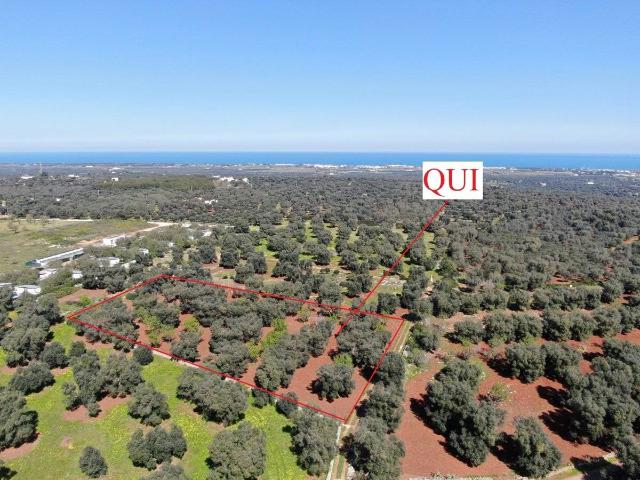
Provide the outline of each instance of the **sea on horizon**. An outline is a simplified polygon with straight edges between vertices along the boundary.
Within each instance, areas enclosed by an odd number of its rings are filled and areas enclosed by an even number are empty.
[[[411,153],[379,152],[14,152],[0,152],[0,164],[162,164],[223,165],[254,164],[277,165],[397,166],[420,166],[423,161],[433,160],[470,161],[483,161],[486,167],[625,170],[640,170],[640,154],[555,154],[505,153]]]

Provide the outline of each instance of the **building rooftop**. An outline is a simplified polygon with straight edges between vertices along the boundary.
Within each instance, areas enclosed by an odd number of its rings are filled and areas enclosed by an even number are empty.
[[[48,263],[59,260],[70,260],[84,254],[84,248],[79,248],[77,249],[71,250],[52,255],[45,257],[34,259],[26,262],[26,266],[36,268],[40,268],[45,267]]]

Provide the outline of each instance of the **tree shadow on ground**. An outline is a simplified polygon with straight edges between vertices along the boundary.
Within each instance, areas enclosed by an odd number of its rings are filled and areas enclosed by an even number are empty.
[[[582,473],[584,480],[621,480],[627,478],[620,466],[613,464],[601,457],[590,457],[582,458],[572,457],[571,461],[576,469]]]
[[[425,410],[426,402],[426,394],[421,394],[419,398],[410,398],[410,409],[413,414],[418,418],[427,426],[430,428],[428,420],[426,416]]]
[[[508,379],[512,379],[511,373],[505,358],[502,356],[495,356],[486,360],[487,365],[499,375],[503,378]]]
[[[422,321],[422,317],[419,315],[413,312],[409,312],[403,315],[402,314],[402,318],[408,321],[415,322],[413,323]]]
[[[602,354],[598,352],[583,352],[582,356],[585,361],[591,362],[596,358],[602,356]]]
[[[559,409],[563,409],[566,399],[566,391],[563,389],[556,388],[549,386],[544,386],[540,385],[536,387],[537,392],[540,397],[548,402],[553,406]]]
[[[577,440],[568,433],[572,431],[570,423],[572,414],[569,410],[562,408],[558,408],[552,411],[546,412],[541,415],[541,419],[548,428],[565,440],[570,442],[574,442]]]
[[[514,448],[513,436],[503,432],[498,435],[495,445],[491,449],[491,453],[500,461],[512,470],[515,471],[514,464],[517,458],[517,455]]]

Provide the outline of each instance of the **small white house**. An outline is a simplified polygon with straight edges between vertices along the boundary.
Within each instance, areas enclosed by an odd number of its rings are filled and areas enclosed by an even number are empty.
[[[121,235],[110,237],[103,238],[102,242],[103,246],[116,246],[119,241],[123,240],[127,236],[123,235]]]
[[[81,271],[79,270],[72,270],[71,277],[74,280],[78,280],[83,278],[83,275]]]
[[[97,262],[100,267],[104,268],[109,267],[113,267],[119,264],[121,260],[117,257],[101,257],[96,259]]]
[[[212,234],[212,230],[205,230],[202,234],[203,237],[210,237]]]
[[[41,293],[41,287],[34,285],[18,285],[14,287],[13,296],[17,298],[24,294],[37,295]]]
[[[58,270],[55,268],[45,268],[39,271],[39,280],[41,281],[48,278],[57,273]]]
[[[145,248],[139,248],[138,251],[141,255],[149,255],[149,249]]]

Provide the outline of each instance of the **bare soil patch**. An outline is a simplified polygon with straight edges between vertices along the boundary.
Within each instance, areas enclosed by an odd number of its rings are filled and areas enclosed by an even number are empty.
[[[73,449],[73,442],[71,437],[68,436],[64,436],[60,443],[60,447],[62,448],[69,449]]]
[[[101,410],[97,416],[93,417],[90,416],[85,406],[80,406],[74,410],[66,410],[63,414],[63,419],[66,421],[79,421],[85,423],[90,423],[98,419],[103,418],[106,416],[110,409],[121,404],[128,402],[130,396],[125,397],[106,397],[98,402],[100,406]]]
[[[89,289],[81,288],[68,295],[64,296],[59,299],[59,304],[72,304],[78,302],[82,297],[86,297],[92,300],[96,300],[104,298],[110,294],[104,289]]]
[[[34,450],[37,446],[41,437],[38,435],[35,440],[27,443],[25,443],[18,447],[11,447],[1,451],[0,454],[0,460],[7,461],[15,459],[28,454]]]

